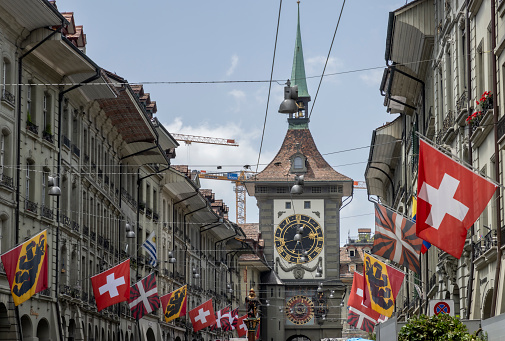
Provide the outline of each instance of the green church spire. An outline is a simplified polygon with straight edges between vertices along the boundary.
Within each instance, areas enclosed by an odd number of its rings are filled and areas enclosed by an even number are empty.
[[[307,86],[306,79],[302,46],[300,24],[300,11],[299,6],[300,2],[298,0],[298,15],[297,32],[295,46],[293,62],[292,71],[291,77],[292,85],[298,85],[298,90],[299,98],[307,98],[310,102],[310,97]]]

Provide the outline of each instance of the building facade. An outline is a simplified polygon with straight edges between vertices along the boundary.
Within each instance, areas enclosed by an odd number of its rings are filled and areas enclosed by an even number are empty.
[[[135,322],[126,301],[97,312],[90,277],[130,258],[131,285],[152,272],[156,275],[159,295],[166,294],[184,285],[188,284],[188,310],[212,298],[216,310],[228,305],[235,307],[243,302],[239,288],[238,255],[229,255],[238,245],[230,241],[246,237],[241,228],[227,219],[228,207],[210,191],[201,189],[198,179],[185,168],[171,166],[178,144],[155,117],[158,108],[141,86],[130,86],[127,80],[98,66],[85,54],[87,42],[83,27],[75,24],[74,13],[58,13],[55,3],[47,1],[23,2],[1,0],[0,5],[0,78],[0,254],[5,252],[43,230],[48,230],[49,287],[15,308],[3,265],[0,270],[0,340],[76,340],[99,341],[126,340],[210,340],[232,336],[221,331],[194,333],[188,318],[184,317],[169,323],[164,322],[162,309],[157,310]],[[159,264],[154,268],[149,265],[149,256],[140,246],[152,232],[156,233]],[[62,193],[58,196],[49,196],[48,176],[54,177]]]
[[[440,150],[500,184],[503,184],[503,140],[505,121],[501,104],[504,100],[503,83],[505,58],[503,54],[505,35],[503,14],[505,10],[503,1],[425,1],[417,0],[390,13],[386,45],[386,67],[380,89],[388,112],[400,115],[373,131],[371,151],[365,175],[369,194],[400,212],[411,217],[417,186],[417,172],[419,135],[435,144]],[[419,312],[427,313],[429,299],[454,299],[455,314],[470,319],[485,319],[505,313],[503,289],[504,273],[502,265],[503,227],[503,192],[501,186],[482,214],[468,233],[462,257],[457,259],[434,247],[421,257],[422,274],[409,273],[410,280],[404,284],[397,305],[397,317],[404,318]],[[488,92],[492,94],[492,103],[483,107],[481,98]],[[422,287],[422,297],[416,294],[415,283]],[[475,119],[467,118],[475,113]]]

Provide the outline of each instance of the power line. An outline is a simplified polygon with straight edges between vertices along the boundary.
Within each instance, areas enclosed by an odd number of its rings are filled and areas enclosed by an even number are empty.
[[[339,16],[338,20],[334,33],[330,46],[328,53],[323,70],[316,93],[314,100],[312,103],[311,109],[308,118],[310,119],[315,103],[317,99],[318,94],[324,75],[330,55],[335,38],[339,25],[340,21],[343,11],[345,3],[345,0],[344,0],[342,6]]]
[[[265,116],[262,133],[257,163],[256,168],[256,172],[258,171],[259,163],[262,150],[262,149],[266,127],[267,118],[269,105],[269,101],[271,93],[271,88],[273,76],[274,67],[276,52],[276,48],[278,39],[278,35],[280,23],[281,12],[282,4],[282,0],[280,0],[278,16],[276,32],[274,47],[272,62],[271,73],[270,77],[268,94],[267,99]]]

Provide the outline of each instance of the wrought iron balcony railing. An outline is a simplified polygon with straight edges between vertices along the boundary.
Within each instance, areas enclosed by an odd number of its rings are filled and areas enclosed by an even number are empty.
[[[71,147],[71,142],[69,138],[67,136],[63,135],[62,134],[63,145],[70,149]]]
[[[13,189],[13,178],[8,176],[5,174],[0,174],[0,186],[10,189]]]
[[[54,219],[54,214],[52,209],[43,205],[41,207],[41,217],[43,217],[52,220]]]
[[[5,102],[6,102],[12,106],[15,106],[15,95],[11,93],[7,90],[4,88],[2,91],[2,95],[1,100]]]
[[[31,212],[35,214],[37,214],[37,212],[38,204],[27,199],[25,201],[25,210]]]

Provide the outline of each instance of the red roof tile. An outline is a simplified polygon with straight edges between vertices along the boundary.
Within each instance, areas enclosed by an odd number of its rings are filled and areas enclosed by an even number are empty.
[[[291,163],[290,158],[299,150],[307,159],[307,171],[304,175],[305,181],[353,181],[350,178],[335,171],[326,161],[321,155],[316,146],[309,129],[288,129],[282,145],[278,153],[266,168],[250,180],[263,181],[293,181],[293,176],[290,172],[291,168]]]

